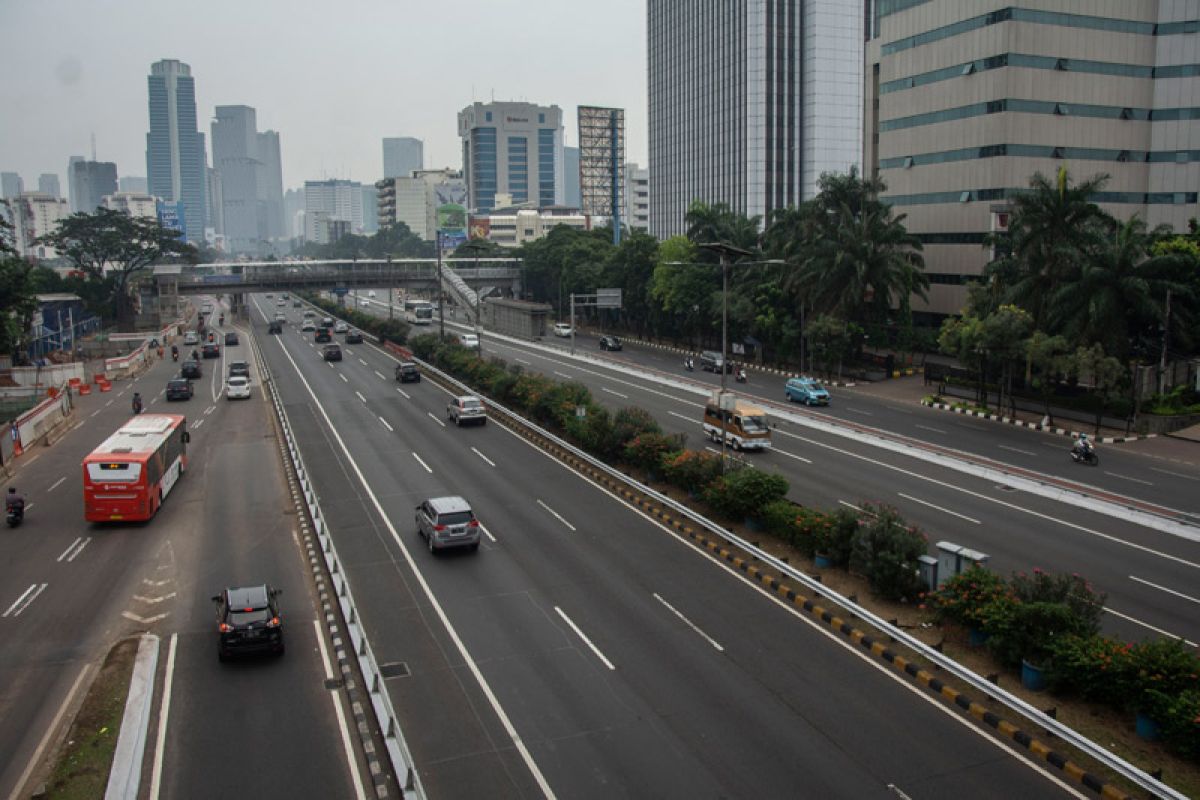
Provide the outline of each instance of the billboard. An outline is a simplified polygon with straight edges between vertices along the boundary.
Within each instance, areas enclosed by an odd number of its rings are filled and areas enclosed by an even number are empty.
[[[469,221],[469,238],[472,240],[485,240],[489,238],[490,234],[490,217],[486,216],[476,217],[472,216]]]
[[[467,201],[467,192],[465,183],[461,182],[444,182],[434,186],[434,191],[437,226],[441,246],[445,249],[453,250],[466,241],[467,237],[468,217],[466,205]]]
[[[183,202],[170,203],[160,200],[157,205],[157,213],[158,221],[161,227],[178,231],[180,239],[186,239],[186,232],[184,206]]]

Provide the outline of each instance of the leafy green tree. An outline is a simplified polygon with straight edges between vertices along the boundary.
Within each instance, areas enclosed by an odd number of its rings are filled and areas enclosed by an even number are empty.
[[[622,240],[619,246],[613,250],[602,272],[601,283],[605,288],[622,288],[622,310],[611,314],[640,335],[657,328],[661,309],[653,301],[651,292],[654,270],[659,258],[659,245],[656,238],[641,231],[635,231]]]
[[[1065,337],[1049,335],[1041,331],[1034,331],[1027,342],[1027,355],[1030,367],[1033,373],[1032,384],[1042,398],[1045,414],[1048,424],[1053,425],[1053,418],[1050,403],[1050,398],[1057,383],[1058,374],[1069,371],[1069,353],[1070,347]]]
[[[173,258],[195,257],[196,249],[181,239],[177,231],[163,228],[157,220],[130,216],[124,212],[98,207],[94,213],[76,213],[60,221],[56,231],[40,238],[39,242],[53,247],[77,269],[96,282],[111,278],[112,293],[110,299],[112,314],[122,326],[132,323],[133,306],[130,291],[134,278],[157,262]]]
[[[537,300],[555,304],[560,319],[565,318],[570,293],[592,293],[598,288],[600,275],[614,249],[612,243],[588,232],[573,229],[564,225],[555,227],[543,238],[526,243],[516,255],[523,258],[527,291]]]
[[[719,267],[701,263],[697,260],[698,252],[694,244],[686,237],[674,236],[661,243],[658,253],[659,260],[654,269],[651,281],[651,295],[661,306],[664,312],[682,322],[681,328],[689,336],[697,335],[706,321],[712,319],[719,292]]]
[[[820,365],[827,377],[831,377],[835,372],[840,378],[843,361],[850,353],[855,343],[855,330],[844,320],[832,315],[824,314],[814,319],[807,327],[804,333],[809,343],[809,349],[814,363]]]
[[[1097,398],[1095,424],[1095,433],[1099,436],[1105,404],[1119,398],[1122,381],[1126,378],[1126,370],[1119,360],[1106,354],[1102,346],[1098,343],[1087,347],[1078,347],[1070,359],[1069,364],[1071,371],[1080,382],[1089,381]]]
[[[978,377],[977,390],[977,402],[985,407],[987,402],[986,383],[986,352],[984,344],[985,335],[982,320],[968,312],[961,317],[950,317],[944,320],[938,338],[939,349],[944,354],[954,356],[961,364],[976,371]]]
[[[1027,339],[1033,329],[1032,317],[1026,310],[1013,305],[1003,305],[995,312],[982,320],[981,329],[981,343],[987,356],[1001,365],[1001,375],[997,408],[1003,409],[1007,395],[1015,415],[1015,403],[1012,399],[1011,385],[1013,368],[1027,355]]]
[[[33,278],[35,267],[19,257],[15,245],[14,226],[0,213],[0,351],[11,355],[14,363],[21,363],[32,318],[37,308],[36,287]]]
[[[747,217],[734,211],[725,203],[708,204],[694,199],[685,215],[686,237],[695,244],[722,243],[753,252],[757,247],[761,217]],[[706,251],[701,255],[702,260],[719,261],[719,257]]]

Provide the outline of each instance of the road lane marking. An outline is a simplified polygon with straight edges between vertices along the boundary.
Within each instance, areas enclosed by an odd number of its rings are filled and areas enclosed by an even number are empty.
[[[67,477],[62,477],[48,488],[47,492],[53,491],[55,489],[65,481]]]
[[[669,610],[695,632],[703,638],[713,647],[719,652],[724,652],[724,648],[716,641],[702,630],[683,614],[669,603],[657,593],[653,593],[653,597]]]
[[[482,523],[479,523],[479,527],[488,538],[494,543],[498,540],[494,537],[491,533]]]
[[[169,614],[165,612],[150,617],[144,618],[129,611],[123,611],[122,616],[132,621],[147,625],[153,624],[166,618]]]
[[[25,461],[25,467],[32,463],[40,457],[41,453],[37,453]]]
[[[476,447],[472,446],[471,449],[473,451],[483,460],[491,466],[494,467],[496,466],[494,462],[477,449]]]
[[[363,401],[364,405],[367,401],[365,397],[358,391],[356,389],[355,393],[362,403]]]
[[[433,473],[432,469],[422,460],[418,454],[415,451],[411,453],[418,462],[429,474]]]
[[[133,595],[133,599],[146,604],[156,605],[167,600],[175,598],[178,594],[175,592],[171,592],[161,596],[149,597],[141,595]]]
[[[360,357],[359,359],[358,359],[363,366],[368,366],[366,361]]]
[[[397,386],[396,391],[400,394],[406,399],[411,399],[411,396],[405,392],[405,391],[398,387]]]
[[[35,584],[30,584],[30,586],[0,617],[6,618],[19,616],[47,587],[47,583]]]
[[[1200,481],[1200,477],[1195,476],[1152,467],[1148,468],[1156,472],[1195,481]]]
[[[914,426],[917,428],[946,435],[947,431],[946,430],[937,428],[935,427],[918,424]]]
[[[91,419],[95,417],[101,413],[102,409],[98,409],[90,415]]]
[[[1004,445],[998,445],[999,448],[1007,450],[1021,454],[1029,456],[1036,456],[1037,454],[1031,451],[1025,450]]]
[[[610,670],[615,670],[615,666],[604,655],[598,648],[566,614],[560,607],[555,606],[555,610],[559,615],[572,629],[576,634]]]
[[[920,499],[903,493],[897,492],[898,496],[943,512],[950,515],[960,518],[978,525],[982,523],[978,520],[973,518]]]
[[[1111,472],[1105,471],[1104,474],[1121,479],[1145,485],[1150,486],[1155,485],[1151,482],[1150,482]]]
[[[854,407],[846,406],[846,410],[855,413],[868,416],[874,416],[873,412],[870,412],[860,409]]]
[[[110,399],[105,403],[105,407],[109,407],[110,406],[114,403],[114,399]]]
[[[165,747],[165,741],[169,717],[173,683],[173,677],[178,639],[178,633],[171,635],[166,663],[155,750],[150,788],[150,800],[157,800],[159,796]]]
[[[199,428],[204,423],[205,419],[199,419],[193,423],[192,428],[193,431]]]
[[[1122,613],[1115,610],[1110,607],[1104,606],[1103,611],[1111,614],[1170,638],[1177,639],[1194,648],[1198,647],[1197,643],[1193,642],[1182,637],[1128,615]]]
[[[550,513],[571,530],[573,531],[577,531],[576,527],[574,526],[540,499],[538,499],[537,503]]]
[[[68,562],[72,562],[87,545],[91,541],[91,537],[77,537],[63,552],[55,561],[61,563],[64,559]]]
[[[203,412],[206,417],[216,410],[216,406],[215,405],[208,408]]]
[[[668,411],[669,414],[694,424],[702,424],[702,422],[692,417],[686,416],[682,414],[672,411]]]
[[[612,394],[619,397],[623,399],[629,399],[628,395],[617,392],[602,386],[602,391]]]
[[[21,792],[36,767],[41,764],[42,757],[52,738],[59,729],[59,725],[68,709],[73,707],[74,699],[90,669],[91,665],[85,664],[81,669],[71,688],[67,694],[30,759],[25,769],[15,783],[13,791],[9,796],[9,800],[17,800],[22,796]]]
[[[382,380],[386,380],[385,376],[377,370],[373,370],[376,375]]]
[[[381,423],[390,431],[388,432],[394,432],[393,428],[382,416],[378,417],[378,418]]]
[[[362,787],[362,779],[352,745],[341,693],[340,691],[329,691],[338,722],[344,752],[358,800],[366,800],[366,796]],[[331,680],[334,676],[332,665],[318,619],[312,619],[313,627],[321,655],[321,659],[327,681]]]
[[[798,460],[807,464],[812,464],[813,462],[808,459],[773,446],[772,451],[793,459]]]
[[[345,374],[341,373],[338,373],[339,377],[345,382],[348,383],[348,379]]]
[[[569,380],[574,380],[574,376],[569,375],[555,370],[553,374]]]
[[[525,742],[516,729],[493,690],[439,601],[402,537],[390,520],[369,482],[301,370],[284,345],[280,343],[280,348],[313,402],[328,430],[340,449],[389,534],[401,553],[433,610],[503,727],[513,746],[517,750],[545,798],[553,800],[556,796]]]
[[[432,419],[438,424],[444,428],[446,427],[446,423],[438,417],[431,412],[427,412],[427,415]]]
[[[1127,576],[1132,580],[1162,591],[1176,596],[1194,603],[1200,604],[1200,599],[1151,582],[1133,575]]]

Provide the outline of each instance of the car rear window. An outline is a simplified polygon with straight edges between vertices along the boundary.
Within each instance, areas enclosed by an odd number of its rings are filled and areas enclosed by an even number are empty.
[[[462,400],[462,408],[471,409],[482,408],[482,403],[478,399],[472,398]]]
[[[464,511],[460,512],[451,512],[438,515],[438,524],[447,525],[463,525],[469,523],[472,517],[470,512]]]
[[[261,608],[247,611],[245,610],[231,610],[229,616],[231,625],[245,625],[253,623],[266,622],[271,618],[269,608]]]
[[[238,376],[234,376],[229,379],[229,385],[234,386],[244,386],[248,384],[248,380],[246,377]]]

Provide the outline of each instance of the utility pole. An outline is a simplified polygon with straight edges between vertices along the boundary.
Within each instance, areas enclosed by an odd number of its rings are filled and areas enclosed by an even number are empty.
[[[1172,294],[1169,288],[1166,294],[1163,332],[1159,371],[1158,388],[1158,393],[1163,395],[1166,391],[1166,372],[1169,338],[1169,332],[1171,317],[1171,300]]]
[[[750,252],[723,242],[699,244],[698,247],[719,254],[722,274],[722,315],[721,338],[720,391],[717,404],[721,414],[722,473],[726,470],[728,433],[725,428],[727,418],[732,416],[726,406],[728,355],[727,329],[728,285],[728,270],[731,255],[743,257],[750,256]]]
[[[442,275],[442,232],[436,230],[437,248],[437,275],[438,297],[439,321],[439,335],[443,340],[445,336],[444,291]]]

